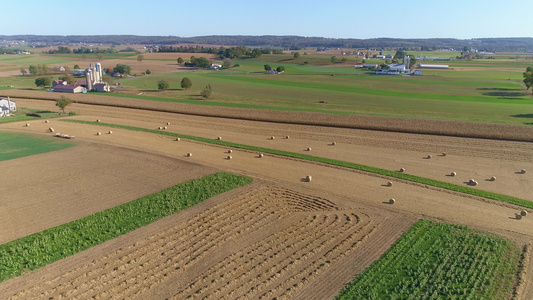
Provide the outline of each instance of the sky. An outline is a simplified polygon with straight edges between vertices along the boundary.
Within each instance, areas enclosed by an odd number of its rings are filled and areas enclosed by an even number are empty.
[[[34,34],[39,35],[107,35],[122,34],[190,37],[212,35],[291,35],[336,38],[350,38],[363,39],[384,37],[397,38],[456,38],[461,39],[503,37],[533,37],[533,0],[515,0],[499,1],[463,0],[435,1],[429,0],[383,1],[336,1],[332,2],[311,0],[304,1],[276,0],[246,2],[242,1],[227,2],[218,0],[187,1],[155,0],[148,1],[134,0],[106,0],[53,2],[38,0],[12,1],[0,0],[0,35]]]

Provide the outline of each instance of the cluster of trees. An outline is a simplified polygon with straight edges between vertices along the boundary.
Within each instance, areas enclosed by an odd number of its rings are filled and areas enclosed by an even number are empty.
[[[129,75],[131,72],[131,66],[123,64],[118,64],[113,68],[113,72],[123,74]]]
[[[28,69],[30,74],[36,76],[49,74],[51,72],[50,68],[46,65],[42,64],[37,64],[39,65],[30,65]],[[24,73],[23,74],[24,76]]]
[[[40,77],[35,80],[35,85],[38,87],[43,87],[51,86],[52,82],[51,78],[49,77]]]
[[[191,56],[190,61],[184,63],[185,66],[190,67],[208,68],[210,65],[210,63],[208,59],[204,57],[202,57],[196,58],[195,56]],[[178,64],[180,60],[180,58],[179,57],[178,60]]]
[[[218,47],[206,47],[196,45],[198,46],[181,46],[177,47],[171,46],[161,46],[155,49],[158,52],[167,52],[190,53],[207,53],[218,54],[220,58],[227,58],[234,59],[240,57],[248,57],[255,58],[259,57],[263,54],[279,54],[283,53],[283,49],[275,48],[250,48],[242,46],[236,47],[231,47],[227,48],[222,46]]]
[[[283,66],[279,66],[275,69],[279,74],[279,72],[283,72],[285,71],[285,67]],[[266,64],[265,66],[264,64],[264,68],[267,72],[273,69],[272,68],[270,65]]]

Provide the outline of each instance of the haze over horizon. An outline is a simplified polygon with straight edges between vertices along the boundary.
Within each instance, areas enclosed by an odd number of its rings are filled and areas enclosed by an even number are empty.
[[[186,4],[168,0],[158,0],[147,3],[139,0],[123,1],[110,1],[96,0],[89,2],[87,6],[59,5],[33,0],[22,2],[7,2],[0,4],[2,15],[2,35],[126,35],[190,37],[216,35],[287,35],[338,38],[368,39],[373,38],[455,38],[460,39],[510,37],[533,37],[533,20],[529,15],[533,8],[533,1],[521,0],[511,0],[497,6],[480,0],[466,1],[436,1],[429,4],[425,1],[418,0],[403,2],[384,0],[377,3],[367,4],[347,2],[338,4],[319,1],[293,1],[289,2],[277,0],[247,5],[222,6],[219,1],[208,0],[202,1],[202,5]]]

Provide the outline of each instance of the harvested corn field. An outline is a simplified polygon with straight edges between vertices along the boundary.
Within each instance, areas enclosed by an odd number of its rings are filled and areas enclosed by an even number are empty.
[[[387,249],[394,240],[414,222],[413,218],[401,218],[397,215],[385,213],[370,214],[364,209],[343,209],[330,200],[306,195],[299,192],[268,186],[257,187],[242,195],[235,195],[230,199],[214,199],[193,210],[153,224],[160,229],[154,234],[136,232],[127,243],[94,259],[75,266],[76,256],[59,263],[70,265],[70,269],[37,284],[31,284],[43,272],[57,267],[51,265],[26,276],[27,285],[19,283],[17,278],[8,283],[5,293],[15,299],[66,297],[70,299],[83,299],[105,297],[136,299],[158,298],[181,299],[219,299],[252,298],[305,299],[307,295],[334,296],[342,286],[342,282],[349,281],[355,268],[361,271]],[[325,286],[319,279],[325,277],[338,279],[334,286]],[[345,263],[355,259],[359,267],[353,268],[353,263]],[[90,252],[99,252],[98,246]]]

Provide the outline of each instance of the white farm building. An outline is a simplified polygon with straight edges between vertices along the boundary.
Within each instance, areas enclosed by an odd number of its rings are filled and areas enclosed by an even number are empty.
[[[10,112],[15,111],[16,111],[16,103],[13,101],[8,97],[8,99],[0,99],[0,117],[9,116],[10,116]]]
[[[423,64],[419,63],[418,66],[418,68],[431,69],[448,69],[449,67],[449,65],[445,65],[429,64]]]

